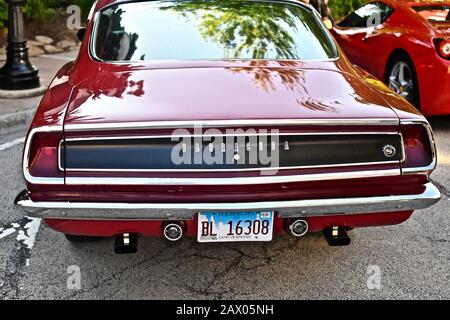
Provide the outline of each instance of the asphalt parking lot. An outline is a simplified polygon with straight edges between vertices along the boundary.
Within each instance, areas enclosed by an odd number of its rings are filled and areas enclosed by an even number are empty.
[[[278,237],[270,243],[222,244],[200,244],[188,239],[172,245],[161,239],[140,239],[138,253],[134,255],[114,255],[113,240],[109,239],[94,243],[73,245],[67,242],[63,235],[51,230],[38,220],[25,219],[12,205],[15,195],[24,188],[20,167],[22,147],[21,139],[26,128],[15,128],[13,132],[0,137],[0,299],[114,299],[118,298],[145,299],[218,299],[223,298],[270,299],[352,299],[390,298],[450,299],[449,203],[450,191],[450,118],[439,118],[432,121],[438,145],[439,165],[432,178],[444,195],[440,203],[430,209],[416,212],[412,219],[400,226],[351,230],[352,244],[348,247],[329,247],[321,235],[313,234],[297,240],[289,236]],[[70,279],[75,269],[81,276],[80,287],[74,288]],[[377,286],[370,285],[374,273],[379,271],[381,276]]]
[[[188,239],[172,245],[161,239],[139,239],[139,252],[135,255],[115,255],[113,251],[113,239],[87,244],[74,245],[66,241],[63,235],[52,230],[39,220],[26,219],[12,204],[16,194],[24,189],[21,167],[22,142],[26,132],[26,126],[10,126],[4,130],[0,128],[0,299],[117,299],[121,298],[140,299],[313,299],[352,299],[391,298],[450,299],[450,199],[450,117],[431,119],[438,145],[439,165],[431,177],[443,194],[443,199],[431,209],[416,212],[410,221],[398,226],[351,230],[352,244],[348,247],[329,247],[321,234],[313,234],[297,240],[289,236],[278,237],[270,243],[220,244],[200,244]],[[34,59],[33,63],[39,66],[43,83],[48,84],[57,69],[75,56],[75,52],[44,58]],[[19,100],[0,100],[0,111],[10,115],[28,113],[37,105],[39,97]],[[72,280],[79,270],[80,285],[74,286]]]

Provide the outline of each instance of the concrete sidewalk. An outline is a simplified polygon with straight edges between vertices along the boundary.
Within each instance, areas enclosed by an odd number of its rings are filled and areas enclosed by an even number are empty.
[[[12,127],[25,124],[30,120],[42,97],[43,96],[37,96],[39,97],[15,99],[6,99],[0,98],[0,131],[2,132]],[[43,55],[39,57],[30,58],[32,64],[38,67],[41,84],[45,86],[48,86],[59,69],[68,62],[76,58],[78,51],[72,51],[59,54],[47,55]]]

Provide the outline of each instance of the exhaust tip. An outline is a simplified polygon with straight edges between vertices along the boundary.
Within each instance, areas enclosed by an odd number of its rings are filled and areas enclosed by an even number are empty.
[[[348,235],[344,227],[334,226],[335,227],[328,228],[323,231],[324,236],[330,246],[348,246],[351,242],[351,240]]]
[[[290,233],[294,236],[296,237],[300,237],[304,236],[308,232],[309,228],[307,221],[300,219],[298,219],[291,223],[288,228]]]
[[[125,233],[116,237],[114,248],[116,254],[133,254],[137,252],[137,235],[132,233]]]
[[[163,234],[164,232],[164,237],[168,240],[173,242],[177,241],[181,239],[183,235],[183,227],[178,224],[174,223],[170,223],[165,226],[164,229]]]

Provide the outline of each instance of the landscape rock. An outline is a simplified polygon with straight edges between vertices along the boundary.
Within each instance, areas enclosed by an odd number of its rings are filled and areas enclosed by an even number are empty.
[[[56,45],[57,48],[62,49],[68,49],[74,46],[76,46],[76,43],[74,41],[66,40],[60,40]]]
[[[53,53],[59,53],[63,51],[63,50],[52,45],[44,45],[44,50],[48,53],[52,54]]]
[[[77,45],[77,46],[70,47],[69,50],[70,51],[79,51],[80,50],[80,46]]]
[[[35,37],[35,40],[42,43],[46,45],[49,45],[53,43],[54,41],[53,39],[47,36],[39,35]]]
[[[34,46],[38,46],[39,47],[44,45],[44,43],[37,41],[33,40],[29,40],[27,41],[28,45]]]
[[[30,45],[28,47],[28,53],[30,57],[34,57],[39,56],[45,53],[45,51],[41,48],[36,46]]]
[[[5,61],[6,59],[6,48],[4,47],[0,47],[0,61]]]

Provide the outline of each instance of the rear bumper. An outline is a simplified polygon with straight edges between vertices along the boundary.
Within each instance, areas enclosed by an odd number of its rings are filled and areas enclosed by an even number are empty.
[[[190,220],[194,218],[195,214],[201,211],[249,211],[272,210],[278,213],[280,218],[294,218],[314,216],[388,212],[410,211],[428,208],[440,200],[441,194],[437,188],[431,183],[426,183],[421,194],[346,198],[337,198],[306,200],[231,203],[107,203],[97,202],[93,203],[73,202],[35,202],[31,200],[27,191],[23,191],[16,197],[15,202],[16,207],[21,208],[28,216],[47,219],[113,220]]]

